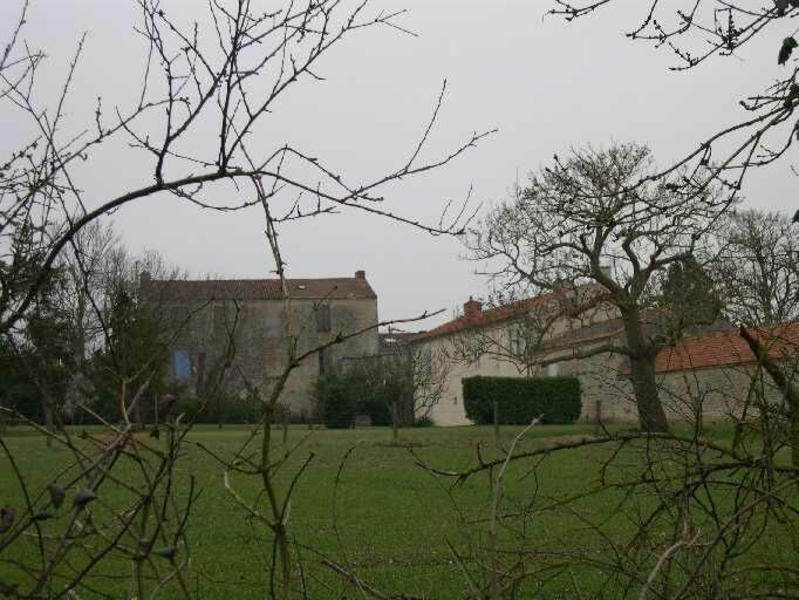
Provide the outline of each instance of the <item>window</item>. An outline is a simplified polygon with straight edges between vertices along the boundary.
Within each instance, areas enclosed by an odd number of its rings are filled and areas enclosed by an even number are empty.
[[[322,304],[315,307],[316,315],[316,328],[317,332],[329,332],[331,329],[331,317],[329,304]]]
[[[176,379],[188,379],[191,374],[191,359],[188,350],[172,350],[172,367],[173,377]]]
[[[320,376],[325,375],[327,368],[327,358],[326,347],[318,351],[318,371]]]

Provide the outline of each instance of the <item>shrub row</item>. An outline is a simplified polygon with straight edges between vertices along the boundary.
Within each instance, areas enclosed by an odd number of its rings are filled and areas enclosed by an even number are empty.
[[[478,424],[490,424],[494,422],[494,402],[498,401],[499,420],[500,424],[526,424],[539,415],[543,415],[543,422],[547,424],[563,424],[574,423],[579,417],[581,410],[581,396],[579,380],[575,377],[551,377],[529,378],[476,376],[462,379],[464,404],[467,417]]]
[[[218,402],[214,397],[204,404],[201,399],[190,395],[182,395],[171,412],[175,415],[185,413],[184,421],[194,420],[198,423],[215,424],[219,423],[226,424],[251,424],[259,422],[264,409],[260,403],[237,398],[225,398]]]
[[[356,415],[369,415],[372,425],[390,425],[392,421],[391,406],[393,398],[389,396],[391,391],[384,386],[374,386],[365,381],[363,377],[357,374],[333,374],[324,377],[320,377],[317,383],[317,402],[321,417],[326,426],[330,428],[346,428],[354,425]]]

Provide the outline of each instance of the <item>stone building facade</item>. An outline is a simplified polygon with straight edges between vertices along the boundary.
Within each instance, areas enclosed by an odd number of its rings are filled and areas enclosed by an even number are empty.
[[[759,404],[764,403],[773,407],[783,405],[783,395],[770,377],[758,363],[748,345],[735,329],[684,338],[676,347],[662,349],[656,359],[657,377],[661,398],[668,412],[675,417],[687,420],[694,420],[700,417],[709,422],[745,419],[757,413]],[[788,381],[796,385],[799,374],[799,323],[786,323],[750,331],[768,353],[780,366]]]
[[[557,291],[485,310],[481,303],[472,299],[465,303],[462,315],[430,331],[419,334],[412,343],[418,347],[425,347],[448,355],[450,359],[445,392],[441,400],[433,409],[431,416],[436,424],[445,426],[470,424],[463,405],[462,379],[476,375],[512,377],[531,376],[577,376],[581,384],[583,404],[581,419],[593,419],[600,404],[603,415],[619,419],[636,418],[635,408],[631,400],[631,386],[622,373],[626,362],[620,354],[603,353],[579,360],[567,359],[571,354],[590,350],[622,336],[621,324],[611,308],[601,305],[580,315],[579,319],[553,316],[563,310],[563,299]],[[614,397],[612,404],[605,400]]]
[[[623,347],[625,338],[622,323],[612,308],[599,306],[578,321],[567,316],[555,317],[548,322],[545,334],[535,339],[535,354],[525,356],[524,343],[530,343],[529,322],[538,322],[551,304],[553,313],[563,308],[554,294],[547,294],[483,311],[481,303],[471,299],[465,303],[462,315],[432,330],[419,334],[412,343],[447,353],[451,362],[444,396],[431,414],[438,425],[469,425],[463,404],[462,378],[474,376],[541,376],[554,375],[575,376],[580,380],[582,399],[581,420],[592,421],[597,419],[636,423],[638,416],[629,375],[629,363],[623,353],[600,352],[585,358],[569,359],[576,354],[584,355],[603,348]],[[655,364],[660,397],[669,419],[718,421],[746,416],[747,407],[762,399],[774,405],[782,402],[781,395],[736,330],[728,327],[722,331],[711,330],[684,337],[677,345],[660,349]],[[799,375],[799,323],[788,323],[756,332],[771,356],[779,359],[790,379]]]
[[[145,298],[158,304],[168,328],[168,343],[171,377],[193,394],[202,395],[222,381],[225,393],[244,398],[249,390],[255,389],[265,398],[289,361],[289,340],[296,339],[296,357],[341,336],[348,336],[361,330],[365,332],[305,357],[291,373],[280,402],[297,416],[310,417],[314,407],[315,384],[319,376],[337,367],[343,359],[377,354],[378,349],[377,316],[377,297],[363,271],[357,271],[352,278],[287,279],[285,294],[279,279],[167,281],[148,280],[143,283]]]

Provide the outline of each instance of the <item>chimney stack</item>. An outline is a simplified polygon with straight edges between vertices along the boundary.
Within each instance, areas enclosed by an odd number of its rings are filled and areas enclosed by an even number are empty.
[[[356,279],[365,279],[365,271],[363,270],[357,270],[354,275]]]
[[[475,300],[470,296],[469,300],[463,305],[464,311],[464,315],[467,319],[472,318],[479,316],[482,312],[482,303]]]

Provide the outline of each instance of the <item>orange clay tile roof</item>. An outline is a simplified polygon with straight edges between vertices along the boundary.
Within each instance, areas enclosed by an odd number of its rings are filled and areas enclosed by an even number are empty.
[[[656,371],[662,373],[683,370],[723,366],[753,362],[755,358],[747,343],[739,334],[738,328],[725,331],[709,333],[686,338],[676,346],[661,350],[656,357]],[[799,341],[799,323],[787,323],[764,329],[756,329],[750,330],[755,338],[764,343],[772,357],[779,358],[795,352]]]
[[[557,292],[551,292],[533,297],[521,300],[497,307],[484,310],[472,315],[463,315],[428,331],[418,334],[414,341],[432,338],[487,325],[525,314],[534,306],[542,304],[554,298]]]

